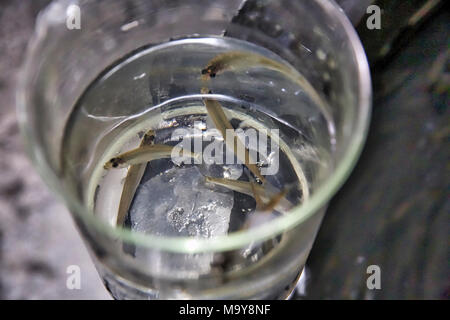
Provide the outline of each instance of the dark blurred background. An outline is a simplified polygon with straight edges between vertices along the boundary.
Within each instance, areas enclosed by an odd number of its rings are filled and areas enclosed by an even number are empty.
[[[375,2],[382,10],[382,30],[367,30],[365,16],[356,28],[366,49],[372,71],[374,93],[372,122],[366,146],[356,167],[348,181],[331,202],[307,264],[304,280],[294,297],[300,299],[448,299],[450,292],[450,253],[449,246],[450,224],[450,119],[448,110],[450,89],[450,17],[448,5],[439,0],[380,0]],[[14,99],[16,78],[38,13],[49,1],[45,0],[22,1],[14,0],[0,0],[0,167],[2,171],[0,178],[0,299],[110,299],[65,208],[45,187],[25,155],[16,120]],[[81,267],[81,290],[66,289],[67,269],[71,264]],[[368,290],[366,284],[368,265],[378,265],[381,270],[381,290]],[[353,0],[340,0],[344,5]]]

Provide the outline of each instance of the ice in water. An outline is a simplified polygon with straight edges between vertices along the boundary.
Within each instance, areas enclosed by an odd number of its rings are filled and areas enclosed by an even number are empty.
[[[153,177],[141,185],[137,191],[130,213],[130,218],[133,230],[163,236],[185,236],[207,238],[223,235],[227,233],[233,201],[233,193],[230,191],[218,192],[204,185],[205,178],[196,167],[181,168],[173,167],[166,171]]]
[[[142,184],[138,188],[130,214],[130,220],[133,230],[160,236],[183,236],[207,238],[225,235],[228,231],[230,216],[233,205],[233,193],[229,191],[218,192],[204,185],[204,177],[196,167],[188,167],[184,168],[172,167],[166,171],[158,174]],[[210,271],[210,266],[214,254],[205,254],[185,256],[178,256],[174,254],[163,254],[150,252],[137,248],[135,254],[137,258],[149,260],[157,269],[171,268],[175,267],[189,277],[193,277]],[[170,260],[170,264],[166,263]]]

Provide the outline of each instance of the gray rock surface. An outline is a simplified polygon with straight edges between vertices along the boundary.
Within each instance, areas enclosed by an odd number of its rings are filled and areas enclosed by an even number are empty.
[[[24,55],[26,44],[32,32],[36,13],[47,1],[0,1],[0,165],[2,169],[0,177],[0,299],[111,299],[103,286],[94,266],[67,210],[49,191],[35,171],[25,154],[16,119],[14,95],[17,73]],[[81,272],[81,290],[70,290],[66,287],[67,269],[71,265],[79,265]]]

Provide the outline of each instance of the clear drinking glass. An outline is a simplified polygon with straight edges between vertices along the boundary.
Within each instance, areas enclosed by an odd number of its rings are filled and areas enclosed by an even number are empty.
[[[153,1],[140,0],[78,1],[53,1],[39,16],[20,79],[17,99],[20,122],[32,160],[43,178],[68,206],[107,288],[115,298],[166,299],[285,298],[293,288],[304,266],[328,202],[352,170],[364,143],[370,115],[371,89],[369,70],[362,46],[351,24],[338,6],[330,0],[292,1],[189,0]],[[157,131],[155,139],[178,126],[210,126],[202,100],[201,70],[212,58],[231,51],[249,51],[249,57],[263,56],[293,68],[301,81],[294,83],[260,61],[259,65],[250,58],[211,79],[208,85],[215,99],[221,102],[229,115],[240,119],[239,126],[262,126],[279,131],[281,153],[278,180],[283,185],[302,185],[298,201],[293,201],[293,208],[248,228],[243,227],[255,213],[237,213],[233,211],[240,200],[255,205],[251,197],[244,198],[237,192],[204,185],[201,181],[204,170],[211,174],[212,166],[170,166],[173,180],[153,175],[140,188],[131,207],[128,220],[123,227],[116,225],[117,205],[126,169],[104,171],[103,164],[111,155],[136,147],[143,132],[151,128]],[[188,215],[184,208],[174,210],[173,201],[179,206],[182,200],[195,206]],[[229,177],[237,167],[219,167],[219,177]],[[168,172],[151,163],[150,171]],[[200,218],[199,206],[205,210]],[[151,199],[139,206],[142,199]]]

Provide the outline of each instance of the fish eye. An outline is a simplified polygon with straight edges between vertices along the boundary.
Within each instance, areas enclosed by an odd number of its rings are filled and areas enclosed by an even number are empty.
[[[118,165],[117,158],[111,158],[109,162],[111,163],[112,167],[116,168]]]

